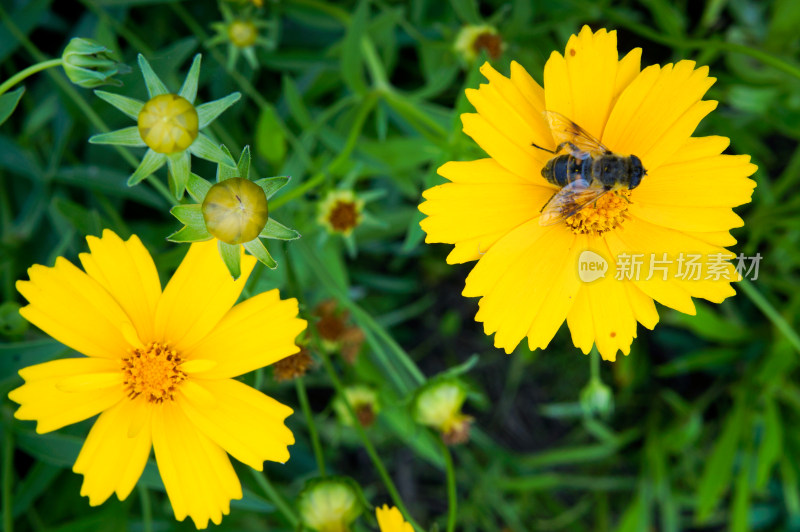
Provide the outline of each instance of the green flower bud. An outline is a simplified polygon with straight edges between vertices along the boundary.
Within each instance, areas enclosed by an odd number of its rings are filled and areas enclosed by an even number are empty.
[[[308,527],[319,532],[349,532],[351,523],[362,513],[364,506],[359,488],[353,480],[345,477],[327,477],[329,478],[310,480],[299,496],[298,503],[299,514],[304,524]]]
[[[66,47],[62,55],[63,68],[68,78],[75,84],[85,88],[93,88],[108,84],[121,86],[122,82],[112,77],[118,74],[128,73],[131,69],[125,65],[114,60],[109,56],[110,50],[104,46],[92,40],[80,38],[73,38]]]
[[[585,416],[594,416],[607,417],[613,412],[614,406],[614,401],[613,394],[610,388],[599,379],[593,378],[589,382],[583,389],[580,394],[580,404]]]
[[[253,182],[242,178],[230,178],[213,185],[206,195],[202,205],[202,213],[208,231],[215,237],[223,242],[233,245],[246,243],[257,238],[266,225],[268,218],[268,204],[264,190]]]
[[[199,135],[199,118],[195,107],[187,99],[175,94],[163,94],[154,97],[145,103],[138,115],[137,124],[141,138],[149,148],[159,153],[169,154],[183,151],[190,147]]]
[[[453,378],[445,378],[431,381],[416,393],[413,408],[413,418],[419,423],[438,430],[441,434],[446,444],[453,445],[466,442],[469,438],[469,428],[472,418],[462,413],[461,409],[467,395],[466,387],[460,380]]]

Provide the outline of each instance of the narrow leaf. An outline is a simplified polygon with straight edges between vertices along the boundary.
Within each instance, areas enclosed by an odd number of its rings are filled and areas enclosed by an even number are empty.
[[[186,77],[183,85],[178,94],[193,104],[196,98],[198,88],[198,84],[201,62],[202,54],[196,54],[189,71]]]
[[[150,149],[149,148],[140,164],[132,175],[128,178],[128,186],[134,186],[162,167],[166,161],[166,156]]]
[[[212,185],[208,181],[193,173],[191,173],[186,188],[193,199],[199,203],[202,203],[206,196]]]
[[[239,174],[238,166],[227,166],[221,164],[217,166],[216,179],[218,183],[231,178],[241,177]],[[232,160],[234,160],[232,155],[229,149],[225,145],[221,145],[220,148],[224,153],[228,157]]]
[[[196,107],[199,120],[199,128],[202,129],[214,121],[217,117],[241,98],[241,94],[238,92],[234,92],[226,97],[203,104]]]
[[[361,50],[361,41],[366,32],[369,3],[365,0],[361,0],[348,26],[342,47],[341,64],[341,75],[346,84],[357,94],[363,94],[368,91],[362,66],[363,54]]]
[[[291,178],[288,176],[278,176],[280,177],[263,178],[254,182],[263,189],[268,199],[272,197],[272,196],[289,182]]]
[[[241,251],[238,245],[232,245],[218,240],[218,248],[220,255],[228,270],[234,279],[238,279],[241,274],[240,261],[241,263]]]
[[[190,147],[189,151],[198,157],[207,160],[233,168],[236,168],[236,163],[229,153],[222,150],[220,146],[215,143],[208,137],[200,132],[197,138]]]
[[[260,237],[264,238],[284,240],[293,240],[301,237],[300,233],[283,225],[271,218],[269,218],[266,225],[259,235]]]
[[[167,157],[167,161],[171,178],[172,194],[178,199],[182,198],[191,172],[191,167],[190,156],[187,150]]]
[[[248,252],[255,257],[266,266],[271,269],[275,269],[277,267],[277,263],[271,256],[262,242],[257,238],[244,244],[243,245]]]
[[[202,213],[202,207],[198,204],[185,204],[173,206],[170,213],[178,219],[182,224],[189,226],[205,226],[205,224]]]
[[[142,138],[137,126],[129,127],[110,132],[95,135],[89,138],[89,143],[95,144],[118,145],[132,147],[145,147],[146,145]]]
[[[161,80],[155,73],[146,58],[142,54],[138,54],[138,62],[144,78],[149,97],[152,98],[156,96],[169,93],[169,91]]]
[[[124,96],[100,90],[95,90],[94,92],[96,96],[110,104],[131,118],[138,121],[138,116],[144,104],[144,103],[138,100]]]
[[[779,460],[782,454],[783,448],[783,426],[779,411],[774,399],[770,398],[766,403],[764,415],[764,426],[760,446],[758,450],[756,484],[757,489],[761,490],[765,488],[769,479],[772,470]]]
[[[266,106],[262,111],[257,122],[255,134],[255,146],[259,155],[269,161],[273,166],[278,167],[283,161],[286,155],[287,148],[283,129],[279,123],[277,115],[275,111],[271,106]]]
[[[179,243],[189,243],[210,240],[212,236],[203,225],[202,227],[192,226],[187,226],[172,234],[167,237],[168,241]]]
[[[22,96],[25,91],[25,87],[19,87],[19,88],[11,92],[6,93],[0,96],[0,125],[2,125],[10,116],[16,108]]]

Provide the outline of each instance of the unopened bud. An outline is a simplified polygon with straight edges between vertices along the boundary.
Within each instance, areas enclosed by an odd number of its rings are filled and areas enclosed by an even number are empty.
[[[328,477],[323,479],[316,479],[308,482],[306,486],[299,495],[298,504],[299,514],[304,525],[319,532],[349,532],[350,524],[361,514],[363,507],[358,487],[353,480],[345,477]]]
[[[93,88],[109,84],[121,87],[122,82],[114,78],[115,75],[129,72],[131,68],[110,58],[111,51],[104,46],[92,40],[80,38],[73,38],[62,52],[63,68],[68,78],[75,84],[85,88]]]
[[[589,416],[597,416],[605,418],[609,416],[613,413],[614,405],[614,400],[612,390],[600,380],[593,377],[580,393],[580,402],[584,415]]]
[[[230,178],[213,185],[206,195],[202,205],[202,212],[208,231],[215,237],[223,242],[233,245],[243,244],[257,238],[266,225],[268,218],[268,205],[266,196],[262,188],[251,181],[241,178]]]

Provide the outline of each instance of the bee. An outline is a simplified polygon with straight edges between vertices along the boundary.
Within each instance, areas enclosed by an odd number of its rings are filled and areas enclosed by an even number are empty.
[[[540,224],[544,226],[552,225],[572,216],[587,206],[594,203],[606,193],[617,190],[631,190],[637,187],[647,173],[640,159],[635,155],[624,156],[614,153],[584,129],[563,115],[554,111],[544,111],[557,145],[554,152],[535,144],[531,145],[554,155],[542,169],[541,174],[548,182],[561,187],[541,209]]]

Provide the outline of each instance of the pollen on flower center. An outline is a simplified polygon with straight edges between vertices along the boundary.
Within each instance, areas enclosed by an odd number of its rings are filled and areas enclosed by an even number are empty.
[[[176,94],[163,94],[154,97],[144,104],[138,116],[138,127],[141,138],[149,148],[159,153],[169,154],[183,151],[190,147],[198,135],[199,127],[198,114],[194,106],[186,99]]]
[[[124,382],[128,395],[132,399],[142,395],[151,403],[161,403],[167,400],[173,400],[178,385],[187,378],[187,374],[179,368],[183,361],[177,352],[166,344],[153,342],[143,349],[139,348],[132,350],[128,356],[122,359],[122,367],[125,378]]]
[[[620,190],[604,195],[593,204],[587,205],[575,214],[567,218],[564,222],[577,234],[590,234],[597,236],[620,227],[629,216],[627,212],[630,202],[630,190]]]

